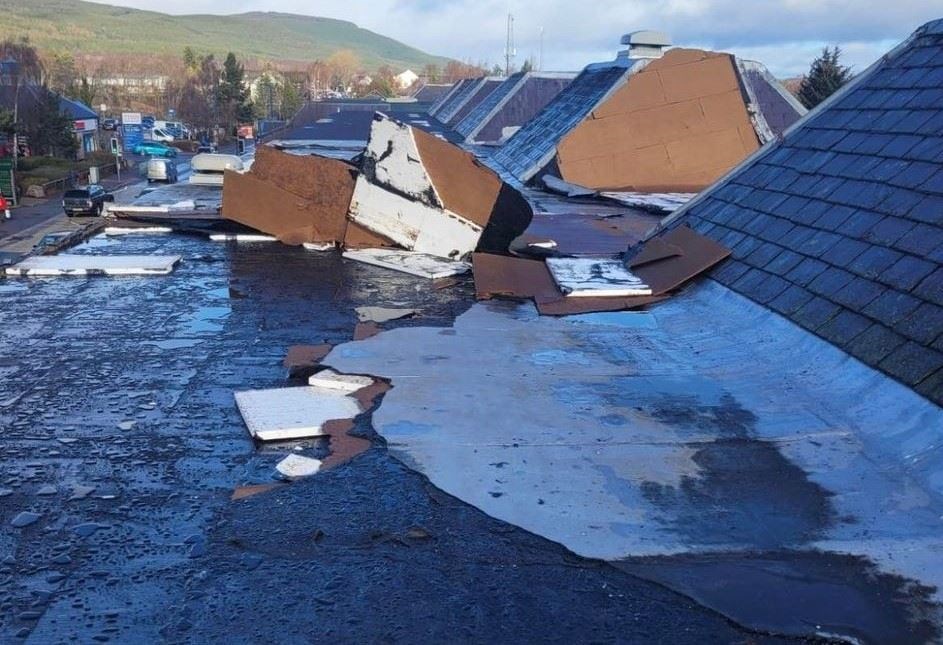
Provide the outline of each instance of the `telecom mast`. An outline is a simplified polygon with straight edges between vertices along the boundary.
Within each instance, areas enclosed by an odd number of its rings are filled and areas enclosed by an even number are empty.
[[[506,65],[505,70],[506,76],[510,76],[513,70],[512,68],[516,52],[514,41],[514,19],[513,14],[509,11],[507,21],[507,35],[505,55],[506,61]]]

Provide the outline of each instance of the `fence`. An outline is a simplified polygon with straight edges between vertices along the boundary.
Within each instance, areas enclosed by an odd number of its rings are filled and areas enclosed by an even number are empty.
[[[80,170],[70,177],[66,177],[48,182],[40,185],[45,196],[46,196],[67,190],[72,187],[70,184],[88,184],[89,170]],[[98,167],[99,177],[100,178],[116,174],[116,164],[112,163]]]

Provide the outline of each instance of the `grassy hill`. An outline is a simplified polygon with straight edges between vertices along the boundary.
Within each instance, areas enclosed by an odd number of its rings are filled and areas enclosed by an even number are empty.
[[[358,54],[365,68],[374,69],[386,63],[395,69],[411,68],[417,71],[429,63],[442,65],[448,60],[431,55],[392,39],[361,28],[349,21],[279,13],[259,12],[225,16],[211,15],[174,16],[153,12],[73,0],[0,0],[0,32],[5,37],[29,36],[31,42],[42,50],[90,54],[180,55],[186,45],[201,53],[215,53],[218,57],[231,50],[239,56],[278,60],[305,61],[322,60],[341,49],[350,49]]]

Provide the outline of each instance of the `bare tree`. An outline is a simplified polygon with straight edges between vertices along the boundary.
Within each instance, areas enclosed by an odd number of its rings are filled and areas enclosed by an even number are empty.
[[[16,168],[19,151],[18,139],[19,121],[19,98],[21,89],[26,83],[39,81],[43,74],[43,66],[35,48],[29,44],[28,38],[24,37],[16,42],[10,38],[0,42],[0,59],[14,61],[13,70],[14,87],[13,130],[13,158],[14,168]]]

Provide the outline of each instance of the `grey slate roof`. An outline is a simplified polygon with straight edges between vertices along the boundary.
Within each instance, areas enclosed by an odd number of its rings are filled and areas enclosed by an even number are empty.
[[[492,92],[472,110],[453,128],[460,134],[467,137],[483,120],[487,118],[497,105],[517,87],[525,76],[525,72],[518,72],[508,77],[496,90]]]
[[[732,248],[733,257],[713,272],[714,278],[732,289],[784,315],[939,404],[943,404],[943,19],[923,25],[910,39],[786,135],[785,139],[764,149],[754,160],[737,169],[684,211],[673,224],[685,223]]]

